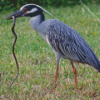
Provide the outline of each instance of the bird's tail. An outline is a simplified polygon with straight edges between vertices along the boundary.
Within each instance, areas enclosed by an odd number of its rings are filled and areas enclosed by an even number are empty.
[[[95,55],[93,51],[91,52],[92,54],[91,58],[90,63],[91,61],[90,65],[94,67],[99,73],[100,71],[100,62],[96,55]]]
[[[96,61],[96,63],[92,66],[97,70],[98,70],[99,73],[100,71],[100,62],[97,58]]]
[[[99,63],[99,70],[98,70],[100,73],[100,60]]]

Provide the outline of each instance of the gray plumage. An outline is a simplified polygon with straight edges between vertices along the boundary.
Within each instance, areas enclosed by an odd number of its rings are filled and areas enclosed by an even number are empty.
[[[99,72],[100,70],[100,63],[93,51],[85,40],[80,36],[78,32],[77,32],[73,29],[67,25],[59,21],[55,20],[54,19],[52,24],[50,24],[50,26],[48,28],[48,39],[52,48],[62,56],[60,57],[67,59],[79,62],[88,64],[92,66],[98,70]]]
[[[39,15],[35,17],[33,21],[33,18],[30,19],[31,26],[39,33],[52,48],[54,50],[56,57],[59,53],[59,57],[58,59],[62,58],[75,61],[88,64],[92,66],[99,71],[100,71],[100,63],[98,59],[93,51],[87,42],[83,39],[79,33],[69,26],[57,20],[53,19],[49,19],[42,22],[40,19],[41,19],[41,15]]]

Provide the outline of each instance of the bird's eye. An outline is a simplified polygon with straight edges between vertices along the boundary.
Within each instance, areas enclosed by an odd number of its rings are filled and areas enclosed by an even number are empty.
[[[28,9],[24,8],[23,10],[26,14],[28,10]]]

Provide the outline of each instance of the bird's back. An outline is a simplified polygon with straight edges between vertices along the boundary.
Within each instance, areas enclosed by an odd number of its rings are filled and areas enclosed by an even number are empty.
[[[99,72],[100,70],[100,63],[98,59],[93,51],[89,45],[85,40],[85,39],[82,38],[81,35],[72,28],[69,26],[57,20],[53,19],[51,19],[44,21],[43,25],[44,23],[45,25],[44,32],[45,32],[47,36],[47,40],[48,40],[50,45],[54,50],[60,54],[61,54],[62,58],[63,58],[76,61],[79,62],[88,64],[92,66],[98,70]]]

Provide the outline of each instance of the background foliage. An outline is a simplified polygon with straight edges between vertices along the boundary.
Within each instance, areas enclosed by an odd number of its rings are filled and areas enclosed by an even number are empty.
[[[33,3],[41,5],[47,5],[48,4],[49,5],[60,6],[73,5],[80,4],[80,2],[79,4],[80,0],[2,0],[0,2],[0,11],[4,10],[8,10],[12,8],[17,9],[21,7],[19,6],[21,6],[28,3]],[[87,4],[88,3],[100,3],[100,0],[81,0],[83,2]]]

